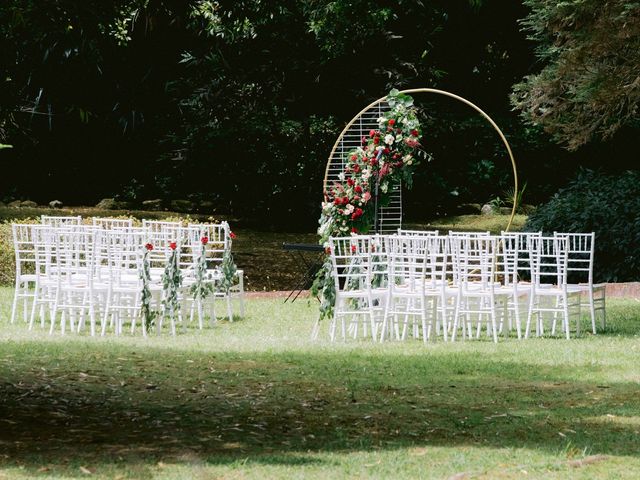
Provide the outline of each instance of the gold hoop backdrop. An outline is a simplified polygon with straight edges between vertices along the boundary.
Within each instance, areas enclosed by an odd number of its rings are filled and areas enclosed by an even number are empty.
[[[512,224],[517,209],[518,183],[517,166],[510,146],[505,136],[501,130],[491,117],[475,104],[464,98],[450,92],[442,90],[430,88],[418,88],[400,91],[400,93],[408,94],[419,93],[428,93],[446,96],[459,101],[469,106],[482,115],[492,126],[498,134],[506,148],[511,162],[514,181],[514,193],[512,211],[507,225],[505,230],[508,231]],[[376,105],[385,101],[388,98],[385,96],[373,102],[360,111],[344,128],[338,137],[331,151],[325,172],[323,187],[323,191],[326,201],[327,197],[327,184],[330,164],[332,159],[339,144],[345,133],[358,119],[365,112]]]

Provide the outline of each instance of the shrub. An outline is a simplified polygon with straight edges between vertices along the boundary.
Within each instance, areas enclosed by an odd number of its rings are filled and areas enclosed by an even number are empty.
[[[547,204],[540,206],[529,218],[523,230],[551,233],[555,231],[574,232],[596,232],[594,275],[596,282],[615,282],[640,280],[640,250],[638,246],[640,242],[640,171],[629,171],[615,175],[583,169],[566,187],[555,194]]]

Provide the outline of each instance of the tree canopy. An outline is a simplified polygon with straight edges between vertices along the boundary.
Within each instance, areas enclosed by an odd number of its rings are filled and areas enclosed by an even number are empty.
[[[525,77],[524,81],[514,87],[513,102],[528,122],[542,125],[557,141],[574,150],[594,139],[607,139],[624,126],[637,126],[640,119],[640,2],[624,0],[526,0],[523,2],[532,10],[522,22],[532,39],[538,42],[537,55],[544,66],[539,73]]]

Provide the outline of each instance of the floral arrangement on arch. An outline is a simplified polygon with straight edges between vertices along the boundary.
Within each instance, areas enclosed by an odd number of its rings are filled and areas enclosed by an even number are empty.
[[[378,120],[378,129],[372,129],[367,136],[362,137],[361,145],[347,154],[344,171],[340,173],[339,180],[329,187],[322,208],[318,231],[321,243],[329,255],[328,238],[369,232],[375,220],[376,209],[388,205],[394,184],[403,183],[411,189],[413,172],[419,163],[421,128],[412,97],[393,88],[385,99],[390,108]],[[321,301],[321,319],[332,315],[335,298],[335,287],[331,272],[331,262],[328,255],[315,280],[312,291]]]

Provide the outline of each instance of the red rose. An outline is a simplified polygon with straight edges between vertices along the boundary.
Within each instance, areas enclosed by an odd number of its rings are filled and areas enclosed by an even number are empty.
[[[169,246],[171,250],[176,250],[177,246],[177,244],[174,240],[174,242],[170,242]]]
[[[385,148],[384,148],[383,152],[384,154],[388,154],[390,153],[390,149],[387,147]]]
[[[375,137],[374,136],[376,133],[376,131],[372,129],[371,129],[369,133],[370,138],[371,137]]]
[[[362,138],[362,144],[365,145],[366,145],[368,140],[367,139],[364,135]]]
[[[354,190],[355,190],[355,192],[359,194],[362,193],[362,187],[359,185],[357,185]]]
[[[357,248],[356,245],[351,245],[351,251],[352,253],[356,253],[357,252]]]
[[[372,158],[374,159],[371,159],[371,166],[377,166],[379,162],[378,161],[376,158]]]
[[[359,165],[356,164],[355,166],[354,164],[353,171],[356,173],[360,172],[361,169]]]
[[[415,129],[411,131],[411,135],[418,138],[419,134],[418,130]]]
[[[236,239],[237,237],[235,233],[231,231],[230,230],[229,237],[232,239]]]
[[[388,125],[390,126],[393,126],[395,123],[395,119],[391,119],[388,121]]]
[[[202,244],[203,245],[207,245],[209,240],[207,236],[203,236],[200,240]]]
[[[351,229],[351,233],[355,233],[356,234],[358,233],[358,229],[354,227]]]
[[[347,205],[349,202],[349,198],[345,196],[345,197],[342,198],[342,203],[343,205]]]
[[[148,251],[152,251],[154,247],[153,246],[151,243],[147,243],[145,246],[145,247]]]
[[[354,220],[355,220],[362,216],[363,212],[364,211],[360,208],[356,208],[352,214],[351,219]]]
[[[376,137],[373,139],[373,143],[377,145],[378,144],[379,144],[380,139],[378,138],[380,137]]]
[[[357,159],[357,155],[355,154],[351,156],[351,160],[354,161],[358,160]]]
[[[354,182],[353,178],[349,178],[347,181],[347,182],[349,186],[353,186],[355,184],[355,180]]]
[[[340,198],[335,198],[333,203],[335,204],[333,205],[341,205],[342,202]]]
[[[396,159],[400,158],[401,155],[397,153],[396,153],[391,157],[395,160],[398,160]]]

